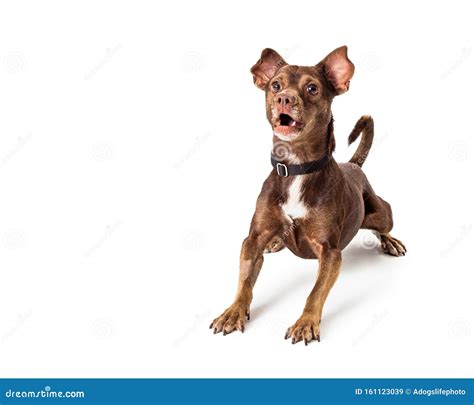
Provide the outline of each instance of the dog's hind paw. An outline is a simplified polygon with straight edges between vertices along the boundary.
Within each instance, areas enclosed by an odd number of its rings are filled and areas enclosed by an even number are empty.
[[[389,234],[381,234],[380,237],[382,251],[387,254],[394,256],[403,256],[406,254],[407,250],[403,243]]]
[[[210,325],[210,329],[213,329],[214,334],[221,332],[225,335],[231,333],[237,329],[243,333],[245,329],[245,322],[250,319],[250,313],[248,309],[238,304],[234,303],[229,308],[224,311],[224,313],[214,320]]]

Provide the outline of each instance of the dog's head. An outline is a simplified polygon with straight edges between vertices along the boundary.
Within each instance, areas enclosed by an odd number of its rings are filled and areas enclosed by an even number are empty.
[[[326,128],[331,119],[331,104],[334,97],[347,91],[354,72],[354,66],[347,56],[347,47],[343,46],[334,50],[315,66],[304,66],[288,65],[276,51],[267,48],[262,51],[261,57],[251,69],[255,85],[266,92],[266,103],[267,117],[271,125],[275,136],[284,141],[292,141],[296,139],[302,139],[321,128]]]

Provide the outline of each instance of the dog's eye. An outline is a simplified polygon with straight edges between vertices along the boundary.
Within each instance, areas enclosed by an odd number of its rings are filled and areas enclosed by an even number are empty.
[[[307,87],[307,89],[308,93],[314,96],[315,95],[318,93],[318,87],[314,84],[309,84]]]
[[[279,92],[281,90],[281,86],[280,82],[276,81],[274,82],[273,82],[271,86],[273,91],[275,92]]]

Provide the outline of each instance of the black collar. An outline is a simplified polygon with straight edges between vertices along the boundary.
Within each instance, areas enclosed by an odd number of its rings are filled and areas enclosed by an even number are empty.
[[[272,166],[276,169],[276,173],[282,177],[286,177],[296,175],[300,175],[312,173],[323,169],[332,158],[332,155],[326,155],[320,159],[313,161],[300,164],[285,164],[276,160],[272,153],[271,155],[271,162]]]

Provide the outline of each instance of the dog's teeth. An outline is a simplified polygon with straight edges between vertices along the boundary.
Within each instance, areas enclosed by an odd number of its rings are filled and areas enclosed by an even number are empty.
[[[293,127],[297,126],[295,125],[297,124],[295,120],[291,120],[289,124],[289,126]]]

